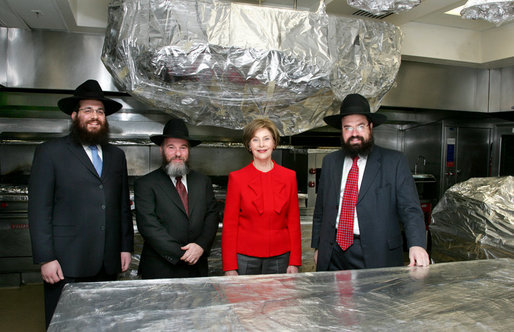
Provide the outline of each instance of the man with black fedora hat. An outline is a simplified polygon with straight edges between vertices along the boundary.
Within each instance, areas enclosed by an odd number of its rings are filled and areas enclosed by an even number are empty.
[[[127,169],[125,155],[122,150],[108,143],[109,128],[106,116],[120,110],[122,105],[106,97],[97,81],[88,80],[75,89],[73,96],[59,100],[58,105],[61,111],[71,116],[72,121],[70,134],[62,138],[52,140],[38,146],[35,152],[29,184],[29,222],[34,262],[40,264],[44,288],[46,323],[48,327],[64,284],[71,282],[114,280],[119,272],[128,270],[133,249],[133,228],[130,207]]]
[[[135,181],[135,195],[136,217],[138,229],[144,240],[144,244],[140,260],[139,271],[143,279],[194,277],[208,276],[208,263],[207,258],[218,228],[219,217],[216,208],[216,203],[210,178],[189,168],[189,162],[190,148],[202,143],[191,138],[187,127],[182,119],[171,119],[166,124],[161,135],[150,136],[151,141],[160,147],[162,158],[162,166]]]
[[[339,114],[325,117],[325,121],[328,125],[342,130],[342,149],[326,156],[323,161],[313,219],[312,240],[311,245],[315,250],[314,257],[317,271],[387,267],[404,265],[402,231],[405,232],[409,254],[409,266],[428,266],[429,258],[425,249],[426,243],[424,219],[414,181],[406,159],[400,152],[387,149],[375,145],[373,139],[373,129],[388,120],[384,115],[370,112],[369,104],[366,98],[358,94],[350,94],[343,100]]]

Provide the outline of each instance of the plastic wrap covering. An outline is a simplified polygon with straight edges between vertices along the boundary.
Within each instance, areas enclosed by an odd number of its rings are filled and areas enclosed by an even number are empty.
[[[358,9],[366,11],[375,15],[382,15],[388,13],[397,13],[408,10],[418,5],[422,0],[347,0],[348,5]]]
[[[510,0],[468,0],[464,7],[460,13],[463,18],[468,19],[482,19],[493,23],[499,26],[504,23],[514,20],[514,1]]]
[[[498,259],[436,264],[424,268],[406,267],[330,272],[253,276],[123,281],[97,283],[69,284],[65,286],[48,331],[283,331],[476,331],[512,331],[514,327],[514,259]]]
[[[210,125],[236,129],[240,129],[254,118],[265,116],[274,120],[282,134],[290,135],[325,125],[322,117],[338,113],[339,102],[349,93],[360,93],[369,98],[374,112],[378,109],[380,101],[393,84],[400,65],[401,32],[398,28],[386,22],[327,16],[323,1],[316,12],[271,8],[213,0],[117,0],[110,3],[108,24],[102,56],[102,60],[119,87],[145,103],[181,118],[194,125]]]
[[[430,227],[432,238],[432,258],[435,262],[505,257],[514,258],[514,177],[509,177],[473,178],[455,185],[448,189],[434,209],[432,215],[432,223]]]

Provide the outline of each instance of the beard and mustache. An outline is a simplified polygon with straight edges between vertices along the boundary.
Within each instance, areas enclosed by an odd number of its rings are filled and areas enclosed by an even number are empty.
[[[179,157],[174,157],[169,160],[170,161],[166,160],[166,157],[163,152],[162,156],[163,158],[163,166],[162,166],[166,173],[171,177],[183,176],[188,174],[189,172],[189,162],[183,158]],[[182,163],[174,163],[173,160],[182,160]]]
[[[107,120],[103,122],[99,130],[94,132],[88,131],[87,126],[88,122],[97,121],[99,120],[90,120],[86,122],[81,122],[81,120],[78,116],[73,119],[71,124],[70,131],[71,136],[79,142],[84,145],[102,145],[108,143],[109,133],[109,126]]]
[[[359,155],[362,156],[368,156],[371,151],[374,144],[374,140],[372,134],[368,140],[366,140],[361,136],[355,135],[350,137],[345,141],[343,139],[341,143],[343,151],[352,158],[353,158]],[[350,144],[350,141],[355,138],[358,138],[362,142],[358,143]]]

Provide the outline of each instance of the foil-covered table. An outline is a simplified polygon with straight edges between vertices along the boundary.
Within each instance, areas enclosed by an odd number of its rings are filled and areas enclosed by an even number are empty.
[[[334,272],[302,273],[294,275],[270,275],[184,279],[138,280],[95,283],[70,284],[65,287],[48,331],[269,331],[311,331],[326,330],[349,331],[353,330],[422,331],[442,330],[449,331],[514,331],[514,259],[497,259],[435,264],[425,268],[402,267]]]

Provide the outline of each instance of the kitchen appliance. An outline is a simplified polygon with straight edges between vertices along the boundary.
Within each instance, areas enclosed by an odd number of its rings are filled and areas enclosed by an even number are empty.
[[[12,186],[0,185],[0,282],[0,286],[18,286],[24,283],[40,282],[39,265],[33,264],[30,239],[28,219],[28,199],[26,186]]]

